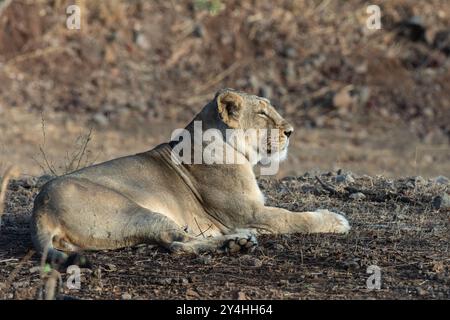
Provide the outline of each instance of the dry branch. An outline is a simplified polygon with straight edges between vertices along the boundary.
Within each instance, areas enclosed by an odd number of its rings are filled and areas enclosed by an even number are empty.
[[[416,205],[417,203],[416,201],[410,198],[400,194],[392,192],[377,192],[365,189],[356,188],[356,187],[347,186],[343,189],[346,191],[338,191],[332,186],[324,182],[317,176],[315,176],[316,179],[323,188],[330,194],[340,198],[346,199],[352,194],[356,193],[360,193],[364,194],[369,201],[380,202],[385,202],[391,200],[398,201],[409,204]]]

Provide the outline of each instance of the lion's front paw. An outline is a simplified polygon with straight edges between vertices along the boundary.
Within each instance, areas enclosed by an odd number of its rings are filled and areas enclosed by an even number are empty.
[[[320,214],[322,221],[322,225],[324,229],[322,232],[339,233],[348,233],[351,228],[347,219],[343,215],[326,210],[317,210],[315,213]]]
[[[242,235],[232,236],[223,243],[222,250],[230,253],[234,253],[242,251],[250,251],[254,249],[257,245],[257,240],[255,235],[251,234],[244,234]]]

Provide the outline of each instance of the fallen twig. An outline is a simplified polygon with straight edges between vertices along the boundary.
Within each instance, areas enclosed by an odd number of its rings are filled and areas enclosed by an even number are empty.
[[[2,263],[14,261],[18,261],[18,259],[14,258],[9,258],[11,259],[0,260],[0,263]]]
[[[355,193],[361,193],[365,195],[369,200],[377,202],[385,202],[388,200],[395,200],[406,203],[411,204],[417,204],[416,200],[411,199],[408,197],[391,192],[383,193],[378,193],[368,190],[347,186],[345,189],[348,193],[349,195]]]
[[[315,176],[316,179],[321,185],[325,190],[335,195],[338,195],[343,196],[342,192],[338,192],[336,189],[322,181],[318,176]]]
[[[376,202],[385,202],[389,200],[393,200],[398,201],[405,203],[412,204],[417,204],[416,200],[410,199],[410,198],[393,192],[379,193],[370,190],[355,188],[356,187],[347,186],[343,189],[346,191],[339,191],[330,185],[324,182],[317,176],[315,176],[316,179],[325,190],[331,194],[336,196],[340,198],[348,198],[352,194],[357,193],[361,193],[365,195],[368,200]]]

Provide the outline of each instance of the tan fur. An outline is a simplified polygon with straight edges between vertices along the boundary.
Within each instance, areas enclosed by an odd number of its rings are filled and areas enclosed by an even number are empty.
[[[350,227],[343,216],[324,210],[309,212],[291,212],[284,209],[265,206],[262,194],[258,187],[253,170],[254,163],[249,163],[247,154],[238,153],[245,161],[241,164],[178,164],[171,160],[171,152],[177,142],[162,144],[150,151],[105,162],[56,178],[45,185],[35,200],[32,223],[32,237],[35,245],[39,251],[49,250],[64,257],[59,251],[113,249],[145,242],[158,244],[177,252],[193,252],[225,250],[236,251],[250,248],[256,244],[255,234],[264,232],[277,233],[347,232]],[[287,150],[288,138],[293,129],[278,113],[267,99],[227,89],[218,92],[186,128],[189,132],[193,133],[194,121],[202,121],[204,130],[214,128],[223,131],[228,128],[278,129],[281,134],[279,149],[271,152]],[[230,148],[230,144],[224,143],[224,148]]]

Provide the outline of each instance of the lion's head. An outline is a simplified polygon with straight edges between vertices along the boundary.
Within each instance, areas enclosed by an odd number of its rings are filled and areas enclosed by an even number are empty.
[[[232,129],[240,132],[244,132],[245,136],[243,140],[238,138],[237,145],[235,140],[227,138],[227,141],[233,143],[235,148],[244,153],[248,157],[250,153],[258,154],[256,162],[264,162],[278,160],[284,160],[287,154],[287,150],[289,143],[289,138],[293,132],[293,128],[275,109],[268,99],[248,94],[231,89],[223,89],[216,93],[214,101],[214,106],[221,121],[228,129]],[[245,140],[245,144],[241,143]]]

